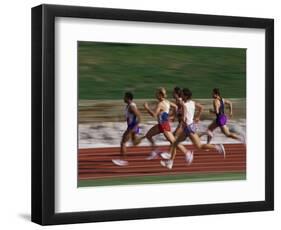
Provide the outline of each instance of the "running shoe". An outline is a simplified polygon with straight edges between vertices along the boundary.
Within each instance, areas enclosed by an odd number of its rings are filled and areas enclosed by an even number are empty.
[[[188,165],[191,165],[192,161],[193,163],[194,154],[193,153],[195,152],[191,151],[187,151],[185,154],[185,159]]]
[[[148,157],[147,156],[146,160],[152,160],[158,158],[158,151],[152,151]]]
[[[160,153],[160,155],[162,158],[167,160],[171,158],[171,154],[167,152],[164,152]]]
[[[218,154],[223,154],[223,155],[225,159],[226,154],[225,149],[223,145],[224,144],[218,144],[214,146],[216,146],[216,150],[220,153]]]
[[[128,165],[128,161],[119,159],[112,159],[112,161],[115,165],[123,167],[121,166],[127,166]]]
[[[160,163],[163,167],[165,167],[169,169],[172,169],[173,165],[173,160],[161,160]]]

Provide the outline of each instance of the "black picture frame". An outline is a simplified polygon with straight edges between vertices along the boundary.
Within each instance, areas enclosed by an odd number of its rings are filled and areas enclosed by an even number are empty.
[[[274,210],[274,204],[274,23],[273,19],[239,17],[194,14],[117,9],[53,5],[41,5],[32,8],[32,207],[31,211],[33,222],[43,225],[65,224],[91,222],[124,220],[150,218],[156,218],[216,214]],[[249,28],[258,28],[265,29],[265,90],[266,96],[265,103],[265,144],[265,200],[261,201],[180,206],[129,209],[64,213],[55,213],[55,86],[55,38],[55,17],[87,18],[92,19],[119,20],[144,22],[184,24]]]

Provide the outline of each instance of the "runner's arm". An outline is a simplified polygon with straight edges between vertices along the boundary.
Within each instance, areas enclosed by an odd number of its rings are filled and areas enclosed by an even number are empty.
[[[175,103],[171,102],[170,101],[170,105],[176,112],[178,108],[178,107]]]
[[[170,105],[172,108],[172,112],[170,118],[171,120],[175,120],[176,114],[178,107],[175,103],[171,102],[170,101]]]
[[[209,111],[211,113],[218,114],[219,112],[219,101],[217,100],[213,100],[213,109],[214,107],[213,111],[211,108]]]
[[[157,107],[156,107],[155,111],[151,110],[150,107],[149,108],[147,101],[145,104],[144,102],[144,107],[147,112],[153,117],[157,118],[157,117],[161,110],[161,103],[158,103]]]
[[[200,103],[195,103],[195,107],[197,111],[197,113],[194,120],[196,121],[194,122],[198,122],[200,119],[202,112],[204,108]]]
[[[232,111],[233,111],[232,102],[229,100],[224,100],[224,103],[229,106],[229,115],[231,118],[233,114]]]

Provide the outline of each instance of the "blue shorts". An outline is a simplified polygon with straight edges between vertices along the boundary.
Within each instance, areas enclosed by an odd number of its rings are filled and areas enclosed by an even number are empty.
[[[134,133],[138,134],[140,131],[140,129],[137,125],[136,127],[137,123],[136,122],[132,122],[134,123],[128,124],[127,128],[128,130],[132,130]]]
[[[194,123],[187,125],[184,127],[184,133],[188,136],[190,136],[190,134],[194,134],[196,130],[196,127]]]

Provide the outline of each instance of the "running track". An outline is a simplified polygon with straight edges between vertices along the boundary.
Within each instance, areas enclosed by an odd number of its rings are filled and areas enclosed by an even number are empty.
[[[242,144],[225,144],[226,155],[225,159],[215,151],[210,150],[210,151],[195,150],[194,146],[185,146],[189,149],[193,149],[195,152],[193,163],[188,167],[186,163],[183,155],[179,150],[172,170],[165,168],[160,165],[160,158],[149,161],[145,159],[150,153],[150,147],[127,147],[127,159],[129,162],[129,166],[122,167],[114,165],[111,160],[119,158],[119,148],[105,148],[79,149],[78,162],[78,172],[79,180],[90,179],[115,178],[134,176],[163,175],[168,175],[188,173],[196,173],[241,172],[246,172],[246,147]],[[168,151],[168,146],[159,146],[160,151]]]

